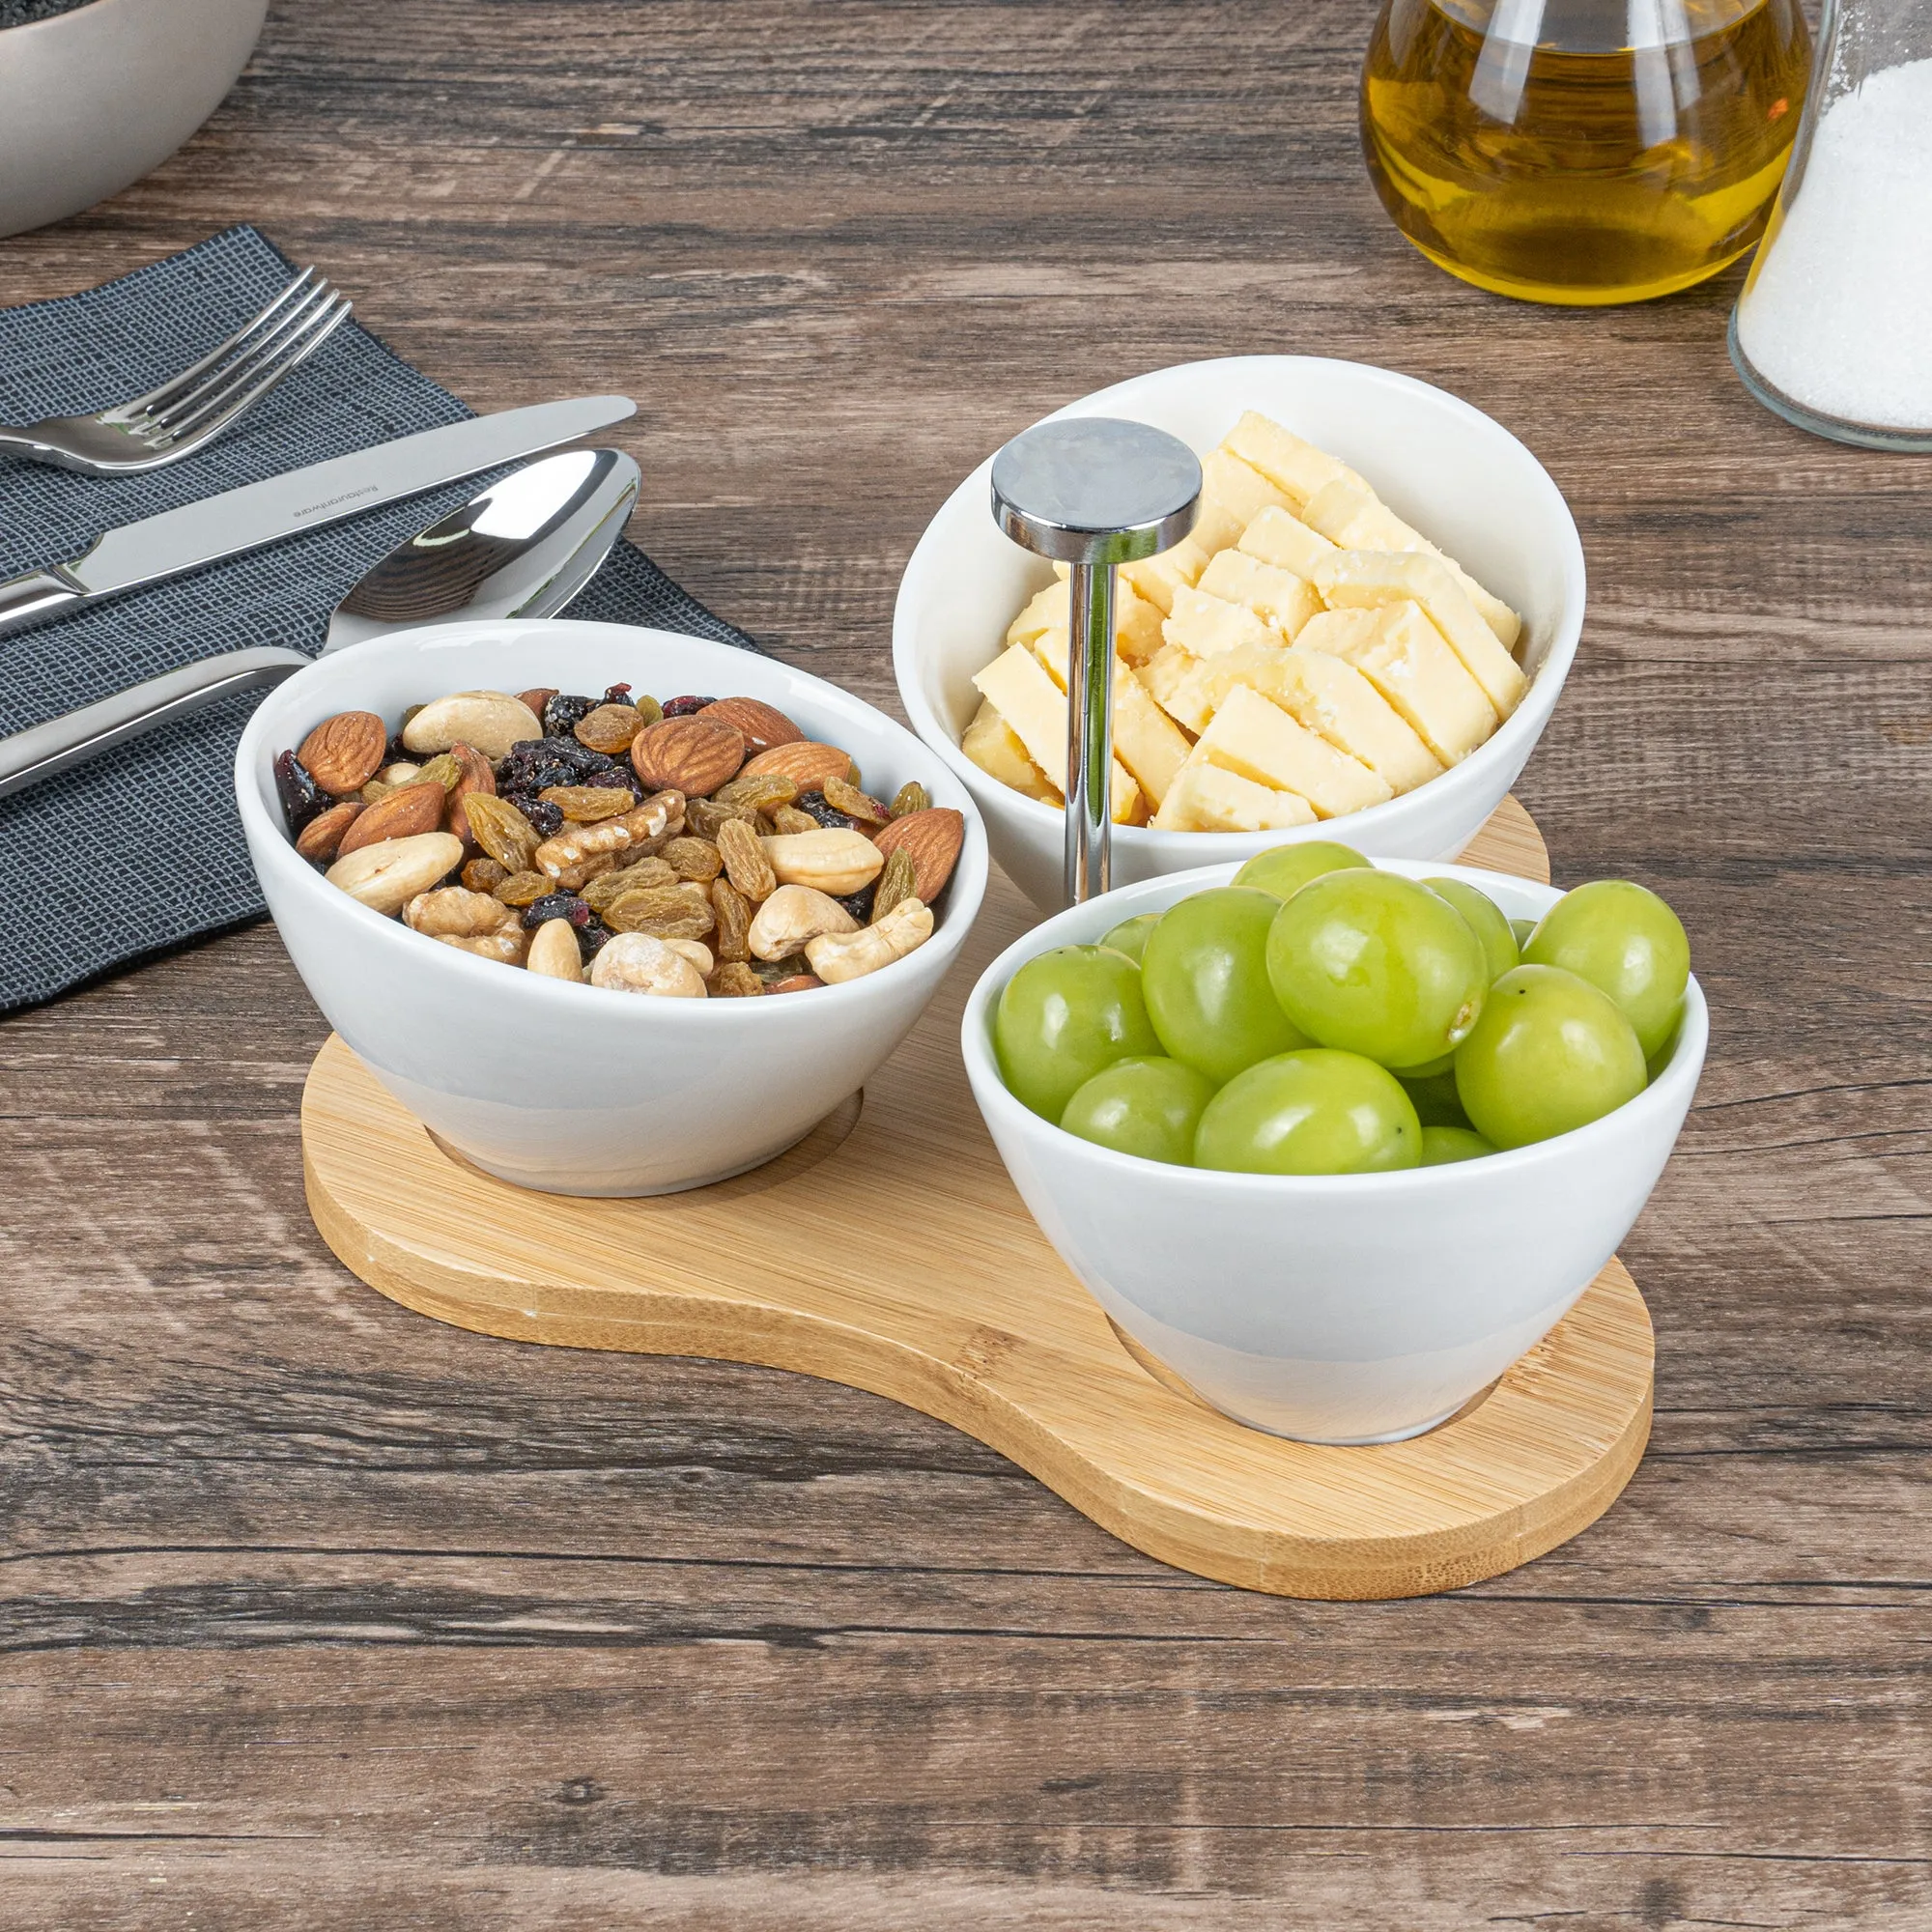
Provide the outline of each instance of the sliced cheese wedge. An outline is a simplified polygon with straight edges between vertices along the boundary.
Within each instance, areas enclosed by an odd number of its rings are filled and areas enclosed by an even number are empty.
[[[1162,611],[1134,592],[1131,586],[1117,579],[1115,589],[1116,650],[1130,663],[1142,663],[1161,647]],[[1065,632],[1069,614],[1068,592],[1065,578],[1058,578],[1035,595],[1006,633],[1006,642],[1031,645],[1045,632],[1056,629]]]
[[[1182,586],[1176,591],[1173,609],[1162,628],[1168,645],[1179,645],[1197,657],[1210,656],[1247,644],[1284,643],[1287,639],[1253,611],[1199,589]]]
[[[1180,644],[1169,644],[1141,669],[1140,674],[1148,690],[1166,714],[1185,729],[1197,733],[1207,725],[1212,709],[1201,705],[1198,699],[1188,695],[1192,678],[1202,662]]]
[[[1457,562],[1406,524],[1364,487],[1338,482],[1328,484],[1310,500],[1302,513],[1307,524],[1344,549],[1397,552],[1413,551],[1435,556],[1445,564],[1504,647],[1513,651],[1521,634],[1520,616],[1473,579]]]
[[[1119,567],[1116,578],[1125,581],[1138,594],[1154,605],[1164,616],[1170,611],[1176,588],[1194,584],[1209,559],[1209,553],[1191,535],[1155,556]]]
[[[1306,801],[1295,794],[1272,789],[1221,768],[1196,754],[1182,770],[1152,821],[1153,830],[1206,832],[1246,832],[1287,830],[1315,822],[1315,813]]]
[[[972,761],[991,777],[1029,797],[1060,805],[1062,795],[1032,761],[1018,737],[990,701],[983,699],[962,737],[961,749]]]
[[[1291,499],[1264,475],[1224,447],[1209,452],[1202,461],[1204,483],[1192,539],[1211,556],[1236,543],[1253,519],[1267,507],[1292,508]]]
[[[1199,581],[1196,590],[1247,608],[1287,638],[1293,639],[1322,605],[1314,585],[1306,578],[1260,560],[1239,549],[1224,549],[1212,558]]]
[[[973,678],[976,686],[1006,719],[1034,764],[1064,788],[1066,766],[1067,701],[1034,653],[1022,645],[1012,645]],[[1112,815],[1116,823],[1133,823],[1144,808],[1137,783],[1116,758],[1112,770]]]
[[[1347,659],[1351,648],[1367,643],[1379,634],[1380,614],[1376,609],[1357,608],[1321,611],[1305,625],[1295,640],[1297,645]]]
[[[1211,715],[1236,687],[1246,687],[1285,709],[1297,722],[1374,772],[1398,795],[1439,774],[1444,767],[1411,727],[1361,672],[1338,658],[1298,643],[1292,650],[1254,649],[1232,652],[1201,663],[1180,701],[1205,707]]]
[[[1242,554],[1310,580],[1318,563],[1337,547],[1294,516],[1274,507],[1262,512],[1243,532],[1237,547]]]
[[[1068,594],[1065,580],[1056,580],[1037,591],[1008,628],[1006,643],[1028,643],[1042,632],[1057,625],[1064,627],[1067,623]]]
[[[1528,685],[1523,672],[1489,626],[1443,561],[1424,552],[1338,551],[1317,567],[1315,582],[1329,606],[1372,609],[1407,600],[1419,605],[1483,690],[1500,718],[1510,716]]]
[[[1113,714],[1113,753],[1157,808],[1191,750],[1189,742],[1158,706],[1130,666],[1117,663],[1114,674]],[[1068,637],[1064,630],[1050,630],[1036,639],[1032,648],[1062,692],[1065,692],[1068,673]]]
[[[1372,629],[1360,639],[1339,638],[1333,652],[1361,671],[1446,765],[1455,765],[1489,738],[1496,726],[1496,715],[1480,688],[1417,605],[1407,603],[1383,607],[1373,612],[1335,612],[1330,615],[1371,618]]]
[[[1229,693],[1196,746],[1196,753],[1255,782],[1293,792],[1307,800],[1321,818],[1338,817],[1386,801],[1394,795],[1391,786],[1356,759],[1341,752],[1253,690],[1241,685]]]
[[[1259,412],[1245,412],[1221,445],[1256,469],[1286,495],[1291,508],[1297,508],[1327,483],[1339,480],[1366,489],[1368,485],[1346,465]]]

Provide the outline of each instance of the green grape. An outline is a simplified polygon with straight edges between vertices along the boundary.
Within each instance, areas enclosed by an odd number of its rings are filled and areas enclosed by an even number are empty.
[[[1102,947],[1121,952],[1137,963],[1141,963],[1148,936],[1162,916],[1157,913],[1147,913],[1127,919],[1111,928],[1098,943]]]
[[[1671,908],[1659,895],[1629,880],[1600,880],[1573,890],[1544,916],[1523,952],[1524,962],[1561,968],[1580,976],[1609,996],[1628,1016],[1648,1058],[1666,1042],[1678,1020],[1689,975],[1690,950],[1684,927]]]
[[[1509,922],[1513,938],[1519,950],[1519,960],[1522,950],[1526,947],[1537,923],[1535,920],[1527,918],[1513,918]]]
[[[1521,1147],[1586,1125],[1636,1096],[1645,1087],[1644,1056],[1632,1026],[1615,1003],[1592,983],[1561,969],[1528,963],[1498,980],[1474,1029],[1456,1053],[1457,1089],[1472,1127],[1500,1149]]]
[[[1488,895],[1465,882],[1449,878],[1435,878],[1422,882],[1460,912],[1482,943],[1487,956],[1491,982],[1520,963],[1519,947],[1510,923]]]
[[[1150,1023],[1142,995],[1140,968],[1117,952],[1091,946],[1066,946],[1044,952],[1019,968],[1002,991],[993,1023],[995,1051],[1007,1087],[1026,1107],[1057,1122],[1075,1090],[1109,1064],[1130,1055],[1159,1055],[1160,1043]]]
[[[1389,1172],[1418,1165],[1422,1132],[1413,1108],[1399,1084],[1386,1070],[1356,1054],[1310,1047],[1268,1059],[1236,1075],[1208,1103],[1196,1133],[1194,1160],[1201,1168],[1280,1175],[1320,1175]]]
[[[1118,1151],[1170,1164],[1192,1165],[1195,1133],[1202,1114],[1215,1091],[1213,1084],[1194,1067],[1165,1057],[1141,1057],[1118,1061],[1085,1082],[1070,1097],[1060,1123],[1069,1133]]]
[[[1454,1057],[1450,1056],[1447,1065],[1440,1070],[1418,1077],[1413,1069],[1402,1070],[1397,1076],[1415,1108],[1419,1119],[1425,1126],[1467,1127],[1468,1121],[1458,1094],[1454,1069]]]
[[[1230,886],[1198,893],[1169,908],[1148,940],[1143,960],[1143,988],[1149,1016],[1166,1053],[1197,1068],[1218,1086],[1254,1063],[1309,1043],[1289,1020],[1271,992],[1266,960],[1268,935],[1281,902],[1267,893]]]
[[[1311,841],[1275,846],[1246,862],[1234,877],[1233,885],[1267,892],[1284,901],[1311,879],[1334,870],[1372,867],[1372,862],[1353,849],[1333,841]]]
[[[1293,1022],[1319,1043],[1365,1055],[1387,1067],[1418,1067],[1456,1048],[1478,1018],[1489,980],[1483,944],[1462,914],[1427,887],[1395,873],[1347,869],[1316,879],[1282,905],[1268,933],[1267,973],[1278,1002]]]
[[[1459,1125],[1426,1124],[1421,1129],[1420,1165],[1424,1167],[1462,1162],[1495,1153],[1498,1150],[1490,1142],[1471,1129]]]

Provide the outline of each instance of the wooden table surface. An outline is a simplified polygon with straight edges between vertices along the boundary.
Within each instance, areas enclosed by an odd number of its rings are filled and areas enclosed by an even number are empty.
[[[0,243],[0,301],[77,290],[246,218],[342,282],[373,327],[479,409],[621,386],[644,405],[620,440],[644,466],[639,539],[695,591],[787,657],[890,704],[889,615],[898,572],[927,514],[982,454],[1053,405],[1146,367],[1236,351],[1312,352],[1378,361],[1456,390],[1524,437],[1571,497],[1591,563],[1591,613],[1570,688],[1521,784],[1564,880],[1622,872],[1659,887],[1687,918],[1716,1025],[1699,1108],[1626,1254],[1656,1313],[1660,1355],[1654,1444],[1622,1503],[1580,1539],[1520,1572],[1448,1598],[1373,1605],[1296,1605],[1208,1584],[1135,1555],[976,1442],[886,1402],[773,1372],[501,1345],[404,1314],[346,1275],[311,1231],[300,1190],[296,1101],[325,1029],[268,927],[206,946],[0,1028],[0,1918],[9,1927],[1202,1926],[1924,1927],[1932,1922],[1927,1081],[1928,643],[1922,466],[1805,439],[1747,399],[1723,352],[1736,271],[1675,300],[1600,313],[1515,306],[1439,275],[1384,220],[1358,159],[1353,87],[1370,0],[1063,8],[788,0],[276,0],[257,59],[207,129],[147,182],[73,222]]]

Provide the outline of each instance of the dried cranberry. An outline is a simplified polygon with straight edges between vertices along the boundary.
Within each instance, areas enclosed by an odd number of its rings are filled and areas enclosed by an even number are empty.
[[[690,715],[701,710],[718,701],[714,696],[680,696],[666,702],[662,708],[662,716],[667,719]]]
[[[631,702],[630,694],[633,688],[629,682],[615,683],[607,689],[601,701],[605,705],[625,705]]]
[[[561,810],[554,804],[530,794],[504,792],[502,796],[520,811],[542,838],[557,837],[564,822]]]
[[[414,753],[405,744],[402,736],[399,732],[390,736],[384,753],[384,765],[400,762],[418,763],[418,754]]]
[[[795,802],[795,807],[816,820],[819,825],[828,829],[852,829],[858,821],[830,806],[820,791],[810,791],[799,795]]]
[[[319,786],[292,750],[286,750],[276,756],[273,767],[277,791],[291,837],[295,837],[313,819],[334,803]]]
[[[580,931],[593,920],[593,913],[587,902],[573,892],[559,891],[540,896],[524,911],[522,923],[526,930],[533,931],[551,920],[560,918],[568,920]]]
[[[863,927],[869,923],[877,885],[870,884],[852,894],[837,897],[835,902],[840,906]]]
[[[579,928],[581,958],[587,963],[613,935],[609,927],[594,916],[586,924]]]
[[[641,783],[628,767],[614,767],[610,770],[585,776],[582,781],[585,787],[628,790],[636,797],[642,797]]]
[[[582,718],[597,707],[601,700],[589,696],[559,694],[552,696],[546,703],[541,716],[546,738],[568,737]]]

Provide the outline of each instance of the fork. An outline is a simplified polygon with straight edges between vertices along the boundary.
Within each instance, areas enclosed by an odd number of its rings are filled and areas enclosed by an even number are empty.
[[[19,427],[0,424],[0,454],[96,475],[137,473],[171,465],[207,444],[310,356],[349,315],[352,303],[306,268],[254,319],[205,356],[149,393],[87,415],[58,416]]]

